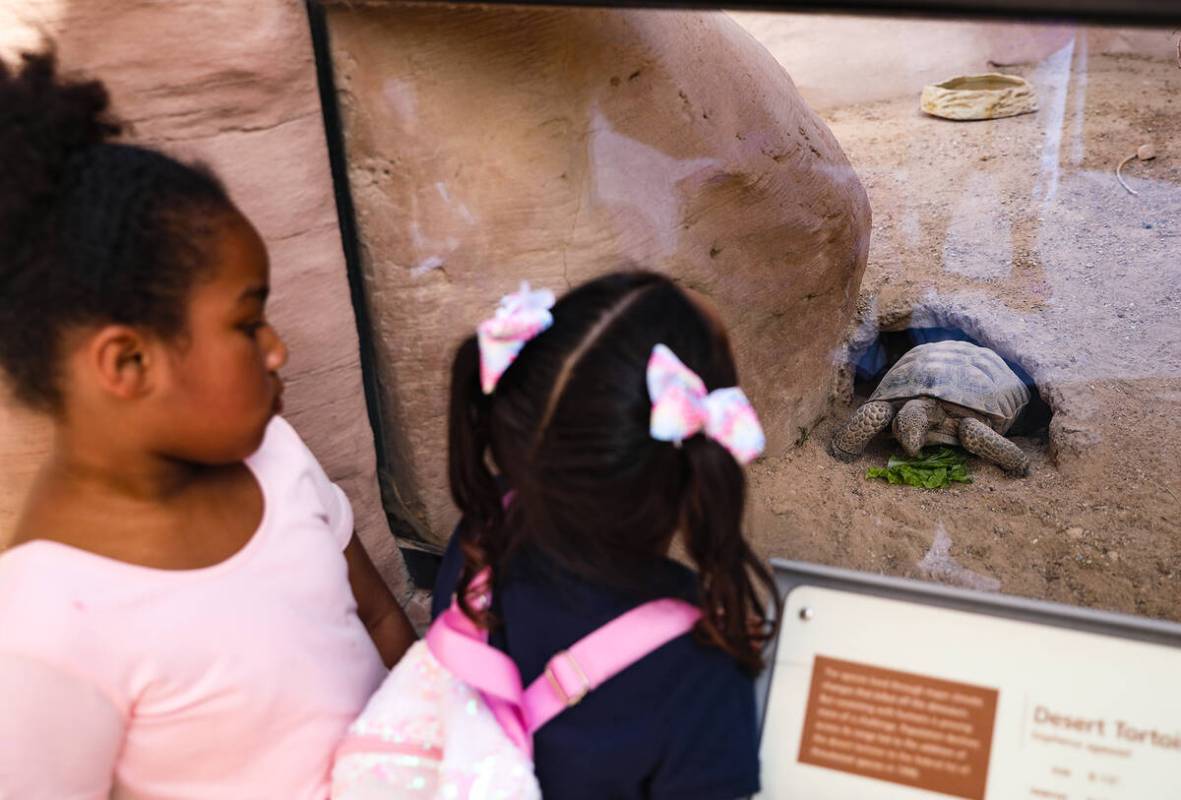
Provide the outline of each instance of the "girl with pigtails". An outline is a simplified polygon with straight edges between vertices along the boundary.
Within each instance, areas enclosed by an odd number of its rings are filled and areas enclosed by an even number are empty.
[[[457,349],[452,369],[449,446],[450,489],[463,516],[439,569],[432,628],[395,671],[346,738],[335,773],[339,799],[397,797],[413,786],[425,797],[543,797],[554,800],[668,798],[731,800],[759,791],[754,679],[770,621],[763,603],[776,601],[772,579],[743,536],[744,465],[761,453],[764,433],[740,388],[726,333],[709,305],[656,273],[633,271],[607,275],[575,288],[555,303],[552,293],[521,287]],[[478,740],[492,718],[516,745],[498,748]],[[420,738],[426,705],[453,707]],[[690,567],[669,556],[681,551]],[[413,768],[395,759],[414,756]],[[528,772],[520,783],[505,778]]]

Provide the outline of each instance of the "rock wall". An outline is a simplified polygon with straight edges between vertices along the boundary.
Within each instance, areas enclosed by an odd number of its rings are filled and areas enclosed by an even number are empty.
[[[297,0],[242,3],[231,0],[73,0],[0,0],[0,48],[7,57],[37,44],[42,31],[55,37],[63,67],[98,76],[108,84],[118,116],[133,124],[133,139],[186,158],[207,161],[227,183],[234,200],[261,231],[270,251],[274,289],[270,315],[288,343],[292,357],[285,371],[287,415],[353,502],[360,535],[386,580],[401,594],[407,590],[405,568],[386,521],[378,491],[373,440],[363,396],[356,329],[337,222],[306,11]],[[0,541],[5,540],[26,487],[48,446],[49,424],[6,403],[0,407]]]
[[[455,346],[522,279],[560,291],[630,262],[659,270],[712,297],[731,331],[743,382],[764,421],[772,454],[799,438],[827,408],[835,349],[850,316],[867,255],[870,214],[865,192],[829,130],[803,102],[789,77],[764,48],[723,13],[449,7],[345,2],[330,4],[328,17],[362,245],[367,297],[377,345],[383,415],[393,471],[381,477],[403,516],[426,542],[441,542],[454,522],[445,465],[448,367]]]

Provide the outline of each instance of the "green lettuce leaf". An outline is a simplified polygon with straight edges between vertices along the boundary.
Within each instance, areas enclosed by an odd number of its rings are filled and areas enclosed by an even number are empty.
[[[886,479],[891,484],[903,484],[926,489],[944,488],[954,482],[968,483],[972,482],[967,466],[967,455],[958,449],[944,446],[934,450],[926,449],[915,459],[897,456],[890,457],[886,467],[872,467],[867,470],[866,479]]]

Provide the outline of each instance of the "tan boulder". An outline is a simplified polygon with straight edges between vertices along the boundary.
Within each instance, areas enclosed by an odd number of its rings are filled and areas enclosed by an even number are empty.
[[[731,331],[744,384],[764,420],[771,452],[783,450],[826,411],[834,353],[850,315],[867,255],[870,215],[866,194],[829,129],[801,100],[790,79],[767,51],[724,14],[614,10],[487,8],[342,2],[329,5],[328,15],[363,252],[367,296],[377,345],[384,423],[393,470],[382,478],[403,505],[399,512],[429,543],[443,541],[455,519],[446,481],[447,371],[454,346],[522,279],[559,291],[630,262],[663,271],[713,298]]]
[[[0,51],[10,58],[16,49],[37,46],[37,27],[55,36],[63,68],[91,73],[107,82],[118,115],[133,124],[133,139],[184,157],[208,162],[226,182],[234,199],[264,235],[270,251],[274,292],[270,314],[289,345],[292,359],[285,370],[287,415],[334,478],[353,501],[359,533],[387,581],[402,595],[407,591],[405,568],[382,509],[376,478],[375,452],[363,394],[356,329],[338,227],[306,12],[302,4],[276,0],[246,4],[230,0],[159,2],[148,0],[101,0],[66,3],[43,0],[0,0]],[[0,403],[0,545],[8,538],[25,489],[48,447],[49,424],[7,403]]]

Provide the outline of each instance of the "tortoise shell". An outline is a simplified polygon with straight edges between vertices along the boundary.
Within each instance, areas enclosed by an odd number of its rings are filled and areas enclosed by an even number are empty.
[[[903,401],[922,396],[930,397],[977,412],[995,431],[1006,432],[1030,399],[1029,389],[1005,362],[992,350],[966,342],[949,340],[924,344],[912,348],[889,370],[871,396],[870,400]]]

